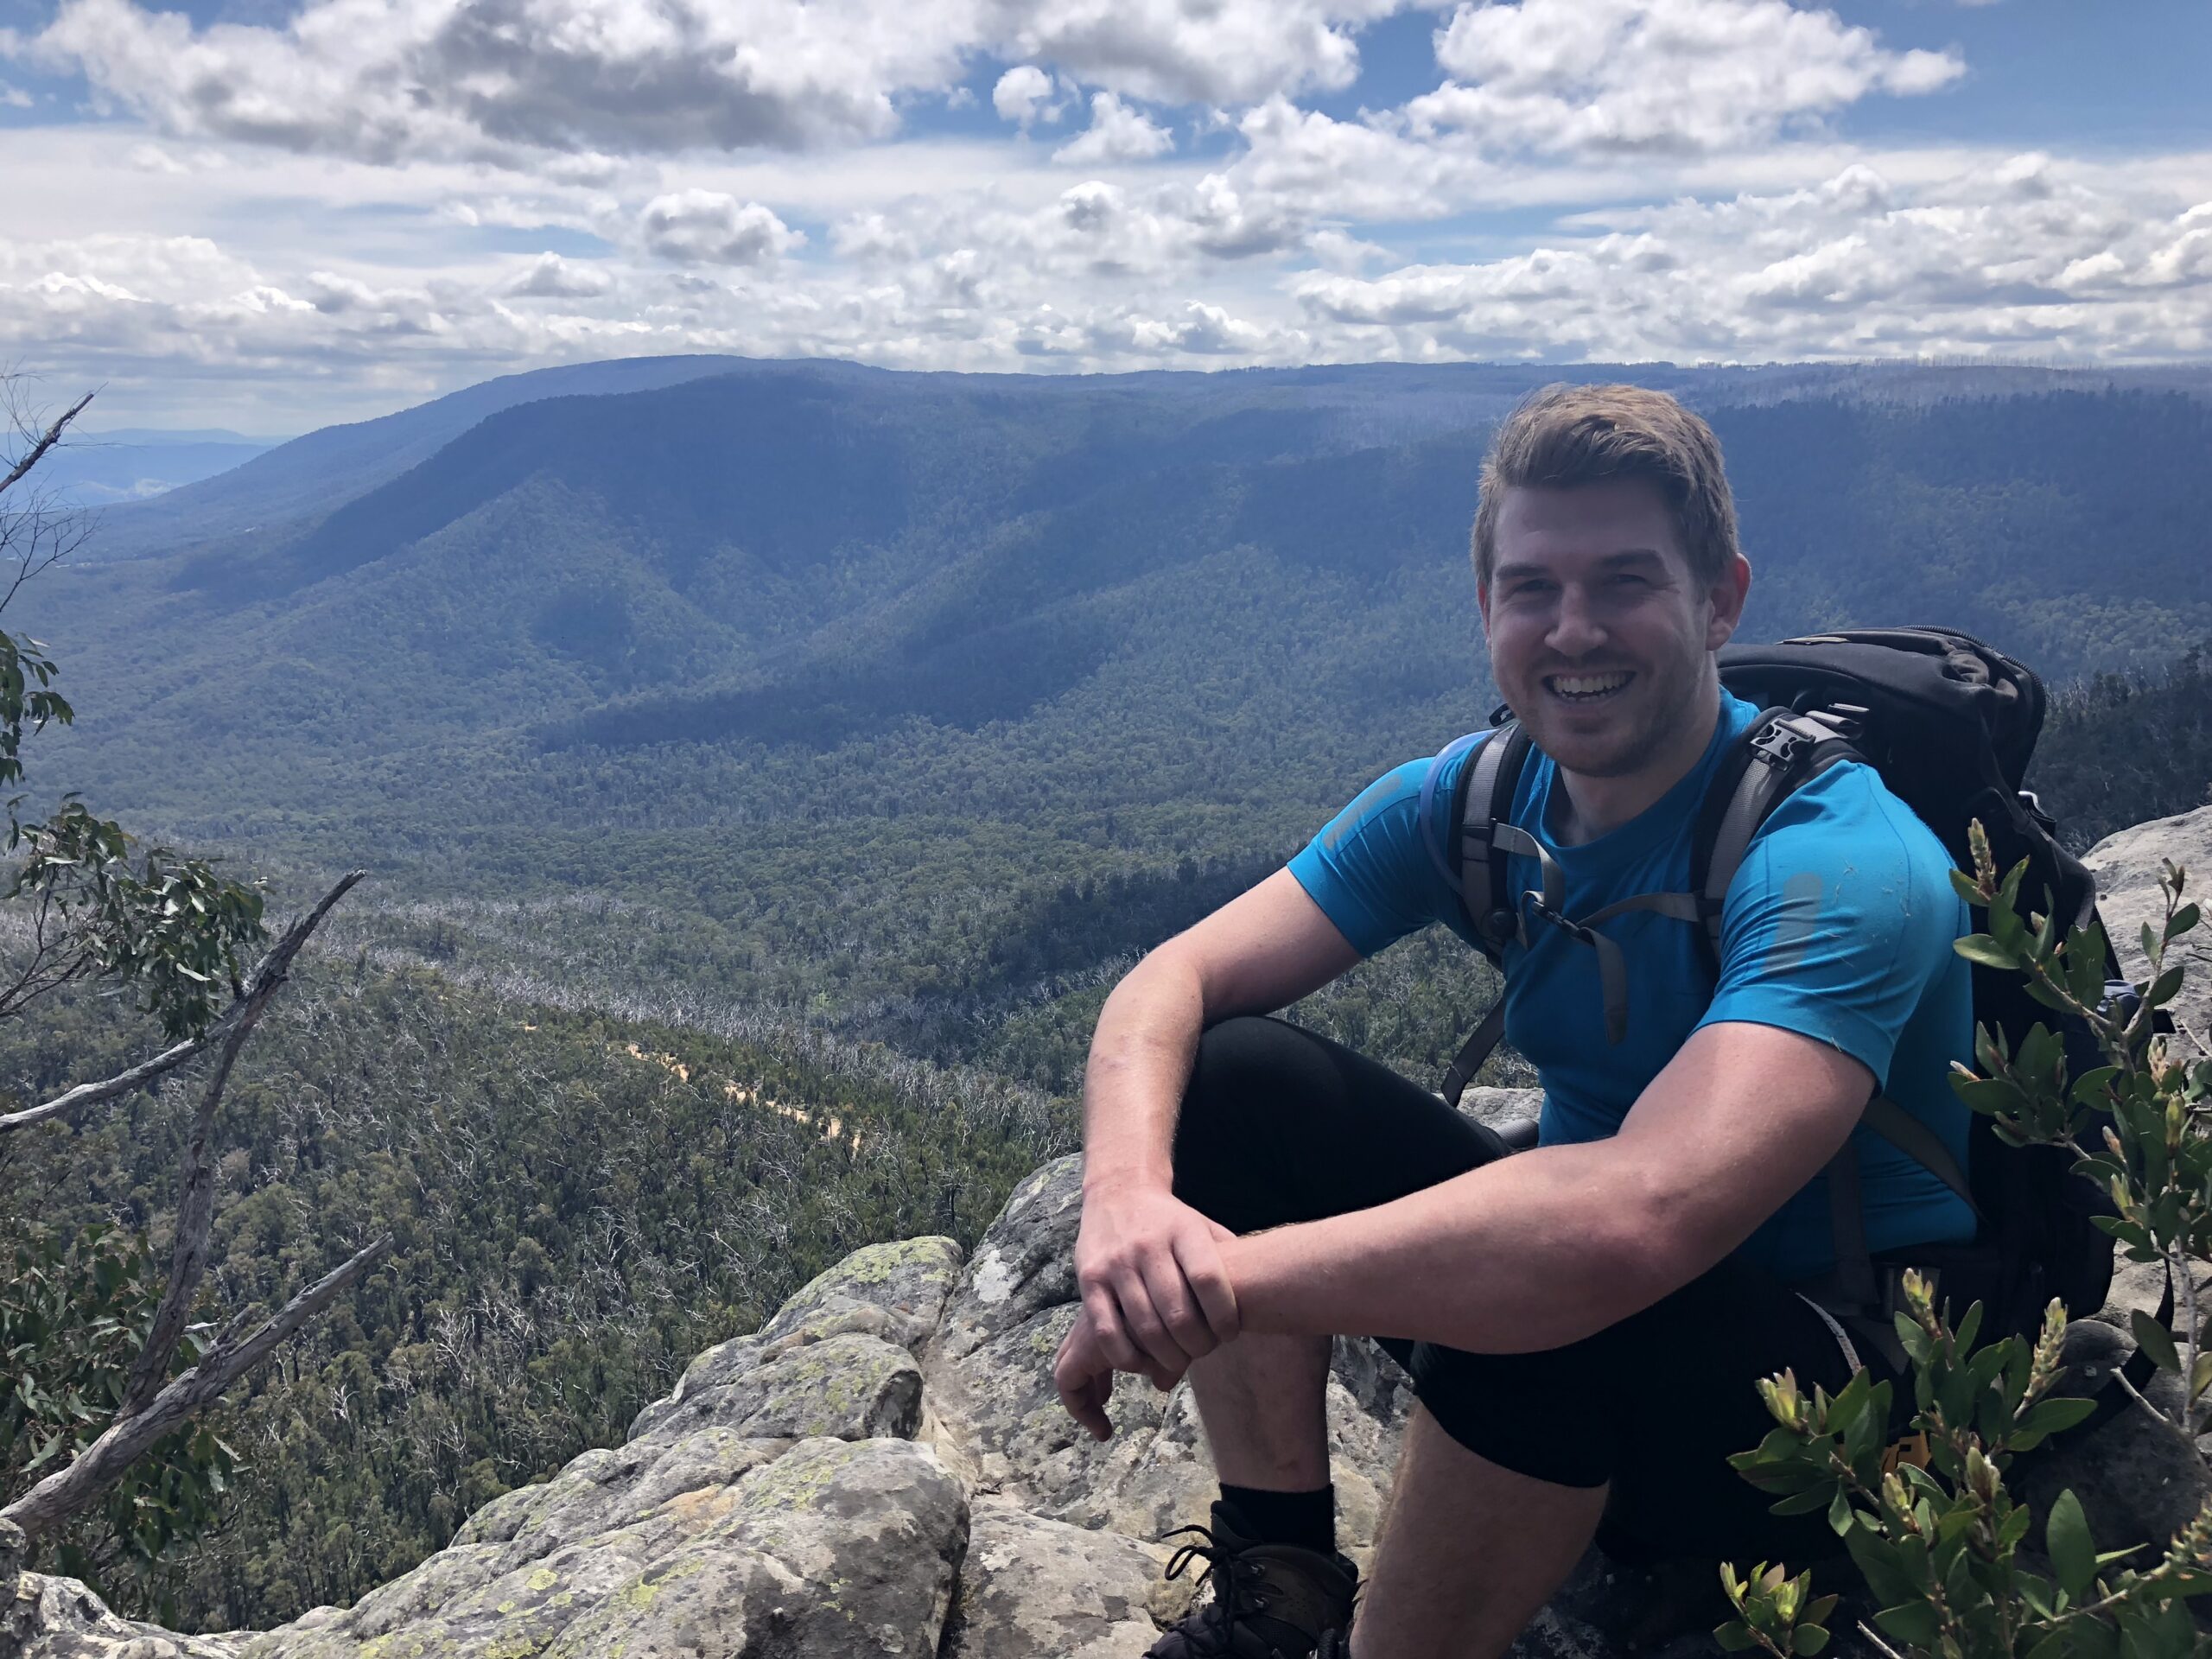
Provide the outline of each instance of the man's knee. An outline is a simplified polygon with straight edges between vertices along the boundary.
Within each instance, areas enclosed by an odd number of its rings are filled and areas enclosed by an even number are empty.
[[[1273,1143],[1281,1130],[1280,1112],[1287,1095],[1295,1089],[1300,1032],[1280,1020],[1248,1014],[1226,1020],[1203,1032],[1179,1113],[1173,1152],[1175,1195],[1223,1224],[1242,1232],[1280,1223],[1279,1197],[1271,1198],[1258,1149]],[[1278,1116],[1271,1125],[1267,1118],[1270,1105]]]

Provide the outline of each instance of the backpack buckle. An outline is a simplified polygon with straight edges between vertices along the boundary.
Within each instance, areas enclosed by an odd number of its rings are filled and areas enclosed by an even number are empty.
[[[1530,908],[1540,919],[1552,925],[1578,942],[1587,944],[1594,944],[1595,935],[1591,928],[1566,916],[1546,903],[1540,893],[1531,890],[1523,895]]]
[[[1755,736],[1750,746],[1753,760],[1773,767],[1786,768],[1809,740],[1802,732],[1777,720]]]

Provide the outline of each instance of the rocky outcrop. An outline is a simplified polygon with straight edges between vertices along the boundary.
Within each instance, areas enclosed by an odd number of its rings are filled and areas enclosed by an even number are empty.
[[[120,1619],[73,1580],[26,1573],[0,1611],[0,1654],[11,1631],[23,1659],[1135,1659],[1186,1605],[1192,1582],[1165,1579],[1166,1532],[1205,1519],[1213,1481],[1187,1388],[1161,1395],[1128,1377],[1115,1391],[1112,1440],[1094,1443],[1065,1415],[1050,1383],[1049,1363],[1076,1309],[1071,1256],[1079,1211],[1079,1163],[1071,1157],[1040,1169],[1019,1188],[967,1262],[950,1239],[925,1238],[862,1249],[803,1288],[762,1329],[699,1354],[669,1397],[640,1413],[625,1445],[584,1452],[551,1480],[508,1493],[469,1518],[449,1547],[347,1609],[321,1608],[272,1631],[190,1637]],[[1689,1630],[1676,1653],[1710,1650],[1698,1632],[1713,1623],[1710,1565],[1631,1572],[1595,1553],[1516,1649],[1526,1659],[1603,1659]],[[2101,1546],[2164,1536],[2206,1493],[2203,1465],[2176,1440],[2133,1411],[2035,1471],[2037,1497],[2071,1484],[2090,1502]],[[1402,1374],[1368,1344],[1340,1340],[1329,1399],[1332,1463],[1347,1552],[1364,1558],[1376,1537],[1408,1398]],[[2089,1379],[2116,1356],[2117,1331],[2085,1325],[2075,1357]],[[2111,1315],[2154,1289],[2126,1276]],[[1526,1098],[1479,1103],[1507,1119],[1530,1105]]]
[[[320,1608],[276,1630],[189,1637],[118,1618],[73,1580],[14,1572],[9,1539],[0,1535],[0,1659],[1134,1659],[1187,1604],[1190,1580],[1166,1580],[1165,1534],[1205,1518],[1213,1478],[1187,1387],[1162,1395],[1126,1376],[1114,1392],[1111,1440],[1094,1443],[1059,1408],[1048,1367],[1077,1310],[1071,1255],[1081,1199],[1077,1160],[1039,1169],[1017,1190],[969,1260],[950,1239],[925,1238],[862,1249],[810,1283],[760,1328],[699,1354],[670,1395],[640,1413],[624,1446],[584,1452],[551,1480],[506,1494],[468,1519],[448,1548],[347,1609]],[[2101,1548],[2162,1541],[2212,1490],[2201,1458],[2138,1408],[2023,1471],[2023,1494],[2039,1504],[2069,1485],[2085,1499]],[[1668,1642],[1674,1656],[1711,1652],[1712,1566],[1632,1572],[1594,1553],[1516,1647],[1522,1659],[1605,1659]],[[1347,1553],[1362,1559],[1372,1549],[1410,1396],[1404,1376],[1367,1342],[1339,1339],[1328,1396],[1332,1461]],[[2121,950],[2157,900],[2156,871],[2166,857],[2212,869],[2212,809],[2113,836],[2093,853]],[[2163,1282],[2132,1268],[2116,1280],[2112,1305],[2069,1337],[2077,1382],[2093,1383],[2123,1355],[2127,1309],[2155,1305]],[[1534,1115],[1534,1090],[1471,1090],[1465,1109],[1498,1127]],[[2183,1017],[2205,1029],[2205,988]]]
[[[2212,878],[2212,805],[2120,830],[2100,842],[2083,857],[2097,880],[2100,912],[2126,972],[2136,976],[2145,969],[2139,935],[2145,924],[2161,925],[2165,912],[2158,880],[2165,862],[2177,863],[2191,875],[2187,896],[2202,901]],[[2183,987],[2170,1009],[2181,1026],[2212,1039],[2212,927],[2201,927],[2183,939],[2168,963],[2187,963]]]

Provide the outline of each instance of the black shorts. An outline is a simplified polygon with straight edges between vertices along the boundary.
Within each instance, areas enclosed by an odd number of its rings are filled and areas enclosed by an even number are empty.
[[[1580,1488],[1611,1484],[1602,1539],[1617,1555],[1809,1559],[1833,1554],[1838,1545],[1821,1516],[1773,1517],[1771,1502],[1727,1465],[1728,1455],[1754,1448],[1773,1426],[1754,1383],[1787,1368],[1805,1385],[1840,1390],[1851,1371],[1835,1331],[1819,1310],[1763,1269],[1732,1257],[1651,1306],[1567,1347],[1532,1353],[1484,1354],[1394,1338],[1381,1342],[1410,1376],[1421,1402],[1453,1439],[1490,1461],[1535,1478]],[[1337,1044],[1274,1019],[1236,1018],[1205,1032],[1174,1139],[1175,1192],[1184,1201],[1240,1234],[1370,1208],[1464,1173],[1505,1152],[1496,1135],[1424,1089]],[[1860,1357],[1887,1376],[1879,1356]]]

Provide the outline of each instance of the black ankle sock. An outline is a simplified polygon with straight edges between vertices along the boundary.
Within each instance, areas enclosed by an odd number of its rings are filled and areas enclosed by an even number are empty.
[[[1335,1550],[1335,1525],[1333,1485],[1306,1491],[1277,1491],[1224,1484],[1220,1488],[1223,1502],[1231,1509],[1255,1541],[1296,1546],[1326,1554]]]

